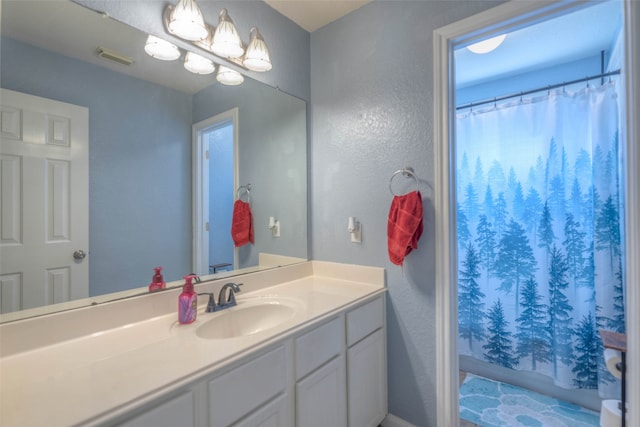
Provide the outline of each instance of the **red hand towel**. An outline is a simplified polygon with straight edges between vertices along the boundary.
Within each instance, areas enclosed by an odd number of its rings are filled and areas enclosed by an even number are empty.
[[[254,236],[252,222],[252,216],[249,203],[243,201],[238,199],[234,204],[231,230],[232,238],[236,247],[242,246],[248,243],[254,243]]]
[[[389,212],[387,233],[388,239],[388,251],[391,262],[397,265],[402,265],[405,257],[414,249],[418,248],[418,241],[423,231],[423,207],[420,191],[415,191],[401,196],[394,196]]]

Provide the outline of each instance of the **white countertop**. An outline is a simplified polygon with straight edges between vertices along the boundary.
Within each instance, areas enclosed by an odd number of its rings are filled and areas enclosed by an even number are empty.
[[[0,361],[0,425],[7,427],[93,425],[143,404],[164,393],[186,384],[205,374],[211,373],[247,354],[302,329],[315,321],[384,291],[383,277],[374,283],[368,278],[353,280],[356,274],[346,278],[331,277],[331,263],[317,263],[311,275],[275,285],[237,294],[238,306],[226,310],[237,310],[265,298],[282,298],[295,302],[295,313],[282,323],[270,329],[249,335],[226,339],[204,339],[196,336],[196,329],[206,322],[226,313],[203,313],[207,297],[200,296],[198,319],[191,325],[178,325],[176,311],[147,319],[2,357]],[[340,274],[348,267],[339,264]],[[112,314],[117,316],[117,305]],[[261,272],[254,278],[259,281]],[[359,270],[369,267],[355,267]]]

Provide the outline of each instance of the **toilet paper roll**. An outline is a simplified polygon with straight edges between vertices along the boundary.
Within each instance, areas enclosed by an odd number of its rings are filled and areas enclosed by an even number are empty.
[[[621,362],[621,355],[619,351],[608,348],[604,350],[604,358],[606,366],[610,373],[616,377],[616,378],[621,379],[622,375],[620,370],[615,366]]]
[[[603,400],[601,405],[600,420],[600,427],[619,427],[621,424],[621,411],[619,408],[620,400]]]

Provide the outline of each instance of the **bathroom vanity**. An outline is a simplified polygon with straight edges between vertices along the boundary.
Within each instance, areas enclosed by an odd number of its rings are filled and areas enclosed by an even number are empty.
[[[197,321],[189,325],[178,325],[176,309],[179,290],[172,290],[100,305],[0,325],[1,352],[0,367],[0,424],[5,427],[90,425],[139,427],[156,426],[354,426],[358,427],[377,426],[387,414],[384,269],[312,261],[236,277],[243,289],[236,296],[237,306],[215,313],[205,313],[207,296],[200,296]],[[217,292],[227,282],[220,280],[196,285],[196,292]]]

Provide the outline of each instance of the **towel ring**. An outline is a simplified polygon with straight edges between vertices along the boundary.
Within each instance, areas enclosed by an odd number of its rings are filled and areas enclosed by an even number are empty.
[[[396,176],[400,174],[408,178],[411,178],[415,181],[416,191],[419,191],[419,182],[417,177],[412,167],[405,167],[405,168],[395,171],[392,175],[389,181],[389,189],[392,195],[397,196],[400,195],[393,192],[392,185],[393,181]]]
[[[237,189],[236,196],[237,199],[241,199],[242,196],[246,194],[247,199],[247,203],[250,199],[251,184],[249,182],[249,184],[241,186]],[[241,192],[244,190],[244,193]]]

